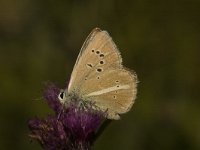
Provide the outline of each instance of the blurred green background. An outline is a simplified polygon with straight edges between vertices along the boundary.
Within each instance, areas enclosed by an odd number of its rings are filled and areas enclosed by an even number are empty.
[[[164,1],[154,0],[131,0],[127,1],[117,0],[74,0],[57,1],[21,0],[17,1],[11,0],[0,0],[0,98],[1,102],[0,107],[0,150],[7,150],[13,149],[18,150],[27,149],[32,150],[41,149],[38,143],[34,142],[30,143],[28,136],[27,120],[36,116],[43,117],[52,112],[41,99],[44,81],[52,81],[62,88],[69,79],[72,69],[80,49],[85,39],[93,28],[98,27],[108,31],[113,38],[121,52],[123,59],[123,65],[136,71],[140,82],[138,88],[138,97],[131,112],[123,115],[121,121],[114,121],[106,129],[101,136],[96,142],[93,148],[95,150],[113,150],[200,150],[200,144],[200,74],[200,0],[170,0]]]

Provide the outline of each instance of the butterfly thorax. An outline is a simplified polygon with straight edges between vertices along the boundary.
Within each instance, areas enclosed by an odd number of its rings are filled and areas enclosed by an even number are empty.
[[[82,110],[86,110],[90,109],[97,110],[101,110],[96,106],[94,101],[86,100],[84,99],[74,92],[67,93],[65,89],[65,91],[63,90],[61,90],[61,91],[58,98],[59,98],[60,102],[63,104],[66,109],[73,105],[74,106],[75,106]]]

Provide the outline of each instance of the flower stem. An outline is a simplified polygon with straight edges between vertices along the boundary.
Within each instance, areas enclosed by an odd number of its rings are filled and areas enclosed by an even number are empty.
[[[93,140],[92,143],[94,143],[98,137],[102,134],[106,127],[110,124],[112,120],[106,119],[102,124],[97,131]]]

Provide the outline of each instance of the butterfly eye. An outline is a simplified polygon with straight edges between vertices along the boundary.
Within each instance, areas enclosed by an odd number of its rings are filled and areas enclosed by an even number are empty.
[[[61,91],[58,96],[59,100],[62,101],[65,99],[65,94],[64,90],[61,90]]]

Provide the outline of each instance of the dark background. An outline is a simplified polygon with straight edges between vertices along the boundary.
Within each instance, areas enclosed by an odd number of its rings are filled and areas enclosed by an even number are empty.
[[[32,150],[41,149],[38,143],[34,142],[30,144],[28,136],[27,120],[36,116],[43,117],[52,112],[41,99],[44,81],[52,81],[62,88],[69,79],[72,69],[80,49],[85,39],[93,28],[98,27],[108,31],[113,38],[121,52],[123,59],[123,65],[136,71],[140,82],[138,88],[138,97],[131,112],[123,115],[121,121],[113,121],[103,133],[101,137],[97,140],[94,146],[94,150],[113,150],[200,150],[200,98],[199,94],[200,84],[200,0],[170,0],[164,1],[154,0],[131,0],[127,1],[117,0],[83,0],[48,1],[34,0],[0,0],[0,6],[0,107],[0,150],[7,150],[11,149],[20,150]]]

